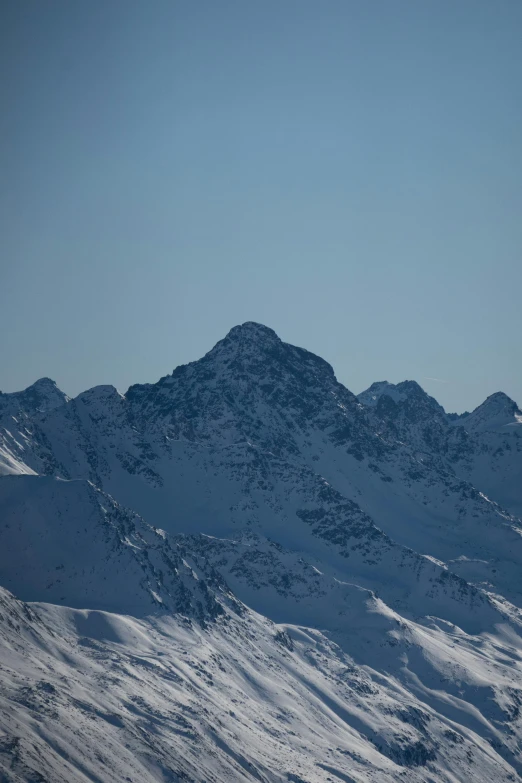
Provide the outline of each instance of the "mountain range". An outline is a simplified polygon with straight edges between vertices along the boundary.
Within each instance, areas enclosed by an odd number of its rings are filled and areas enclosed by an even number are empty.
[[[522,780],[522,414],[515,402],[499,391],[469,414],[449,414],[414,381],[377,382],[357,397],[337,381],[331,365],[310,352],[285,343],[268,327],[251,322],[235,327],[201,359],[178,368],[155,383],[131,386],[124,395],[111,386],[98,386],[70,399],[47,377],[21,392],[0,395],[0,780],[53,782],[252,781],[305,783],[403,781],[437,783]]]

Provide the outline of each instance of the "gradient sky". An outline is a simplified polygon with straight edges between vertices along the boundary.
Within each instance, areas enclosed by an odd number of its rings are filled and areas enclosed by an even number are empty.
[[[125,390],[133,382],[154,381],[180,364],[200,357],[235,324],[253,319],[273,327],[284,340],[309,348],[332,363],[340,380],[357,393],[376,380],[416,379],[449,410],[471,409],[494,391],[503,390],[522,404],[522,0],[96,0],[4,0],[1,5],[0,284],[1,390],[14,391],[47,374],[69,394],[106,382]]]

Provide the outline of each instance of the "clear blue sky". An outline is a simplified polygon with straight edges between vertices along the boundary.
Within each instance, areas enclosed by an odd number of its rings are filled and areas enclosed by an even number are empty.
[[[471,408],[499,389],[522,402],[522,0],[97,0],[7,0],[1,10],[0,280],[1,390],[12,391],[48,374],[70,395],[102,382],[125,390],[131,382],[151,381],[204,353],[235,324],[252,319],[273,327],[284,340],[307,347],[332,362],[339,379],[357,393],[375,380],[416,379],[451,411]]]

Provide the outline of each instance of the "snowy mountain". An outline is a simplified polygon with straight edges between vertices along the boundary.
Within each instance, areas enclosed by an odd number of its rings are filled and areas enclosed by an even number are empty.
[[[338,382],[329,364],[303,349],[284,343],[267,327],[249,322],[235,328],[199,361],[180,367],[156,383],[132,386],[125,395],[110,386],[95,387],[70,400],[47,378],[21,393],[0,396],[0,570],[5,610],[0,661],[3,677],[0,770],[10,780],[162,781],[420,781],[517,780],[522,773],[522,526],[520,410],[504,395],[495,395],[467,417],[451,417],[414,382],[374,384],[358,398]]]
[[[462,420],[462,425],[470,433],[498,432],[503,433],[510,433],[513,428],[516,432],[522,425],[522,412],[514,401],[502,392],[498,392],[486,398],[488,399],[478,407],[470,414]]]
[[[24,414],[30,416],[39,412],[43,412],[51,410],[67,402],[69,399],[57,386],[55,382],[48,378],[42,378],[23,391],[12,393],[4,393],[0,392],[0,416],[16,416],[20,414]]]
[[[518,516],[522,515],[521,485],[522,469],[522,413],[515,402],[501,392],[492,395],[471,413],[460,416],[445,414],[444,409],[415,382],[409,381],[394,385],[386,382],[374,384],[358,397],[372,416],[376,426],[391,439],[398,439],[414,448],[420,459],[434,463],[474,485],[490,498]]]
[[[37,448],[38,438],[44,437],[38,433],[35,421],[39,414],[49,411],[66,403],[69,399],[57,386],[55,382],[48,378],[42,378],[23,391],[14,393],[0,393],[0,475],[9,474],[31,473],[35,472],[24,463],[25,453],[33,451]]]

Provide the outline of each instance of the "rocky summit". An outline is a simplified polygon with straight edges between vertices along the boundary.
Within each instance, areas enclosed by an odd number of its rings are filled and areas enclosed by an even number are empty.
[[[337,381],[331,365],[304,349],[285,343],[267,326],[249,322],[235,327],[201,359],[175,369],[155,383],[134,385],[124,394],[112,386],[97,386],[71,399],[46,378],[21,392],[0,395],[0,779],[10,782],[116,783],[261,781],[265,783],[514,781],[522,779],[522,414],[515,402],[499,391],[468,415],[450,415],[414,381],[375,383],[357,397]]]

